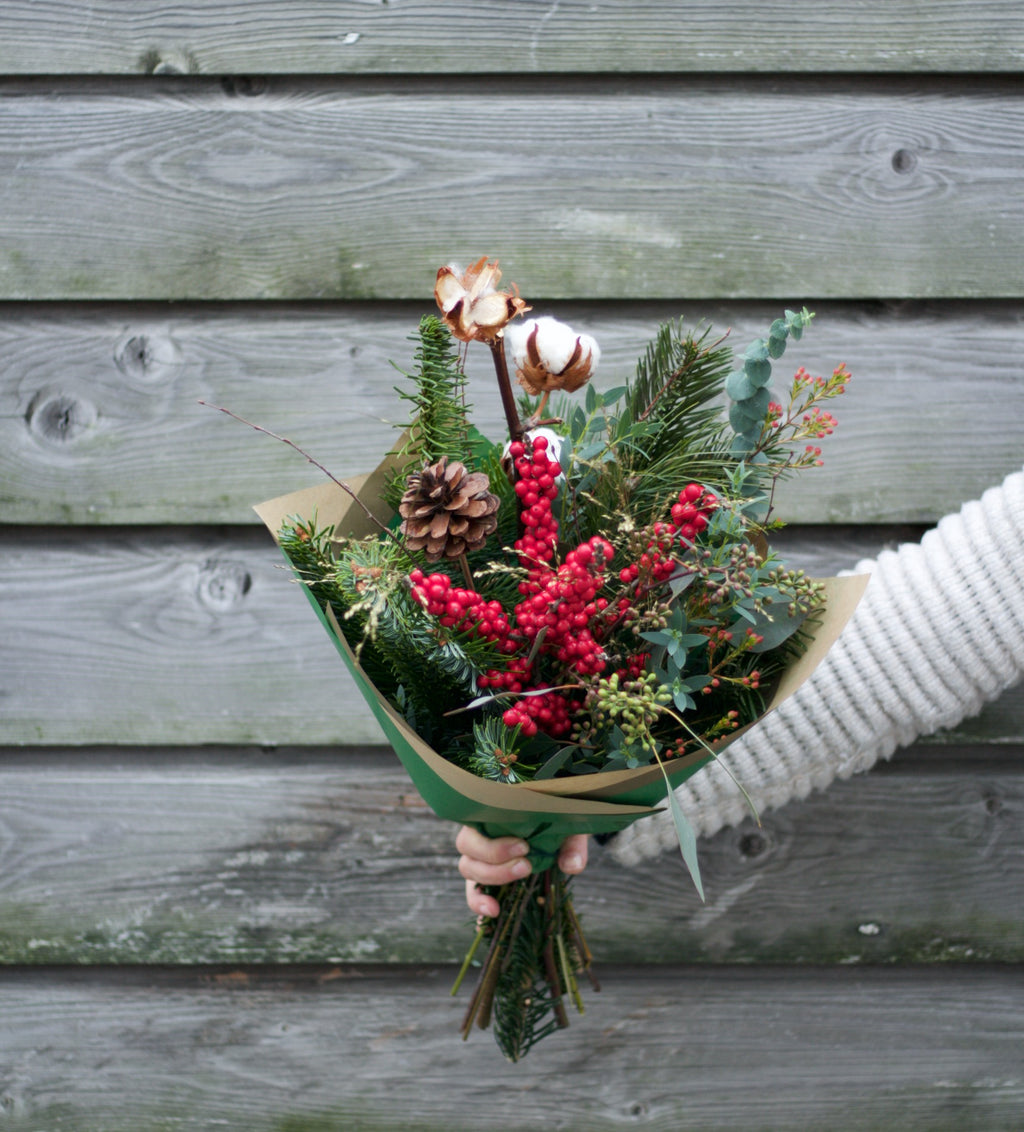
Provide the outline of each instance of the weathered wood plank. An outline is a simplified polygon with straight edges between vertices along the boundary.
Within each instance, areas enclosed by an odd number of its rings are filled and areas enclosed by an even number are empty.
[[[59,0],[6,0],[0,15],[0,74],[340,73],[564,71],[569,72],[904,71],[983,72],[1020,70],[1024,58],[1024,24],[1016,0],[932,0],[892,4],[887,0],[830,0],[795,18],[789,4],[735,0],[726,6],[710,2],[548,3],[520,0],[516,3],[375,3],[313,0],[285,3],[183,3],[170,8],[152,0],[100,0],[87,7]]]
[[[971,970],[611,970],[588,1012],[516,1066],[503,1062],[488,1034],[458,1040],[462,1003],[448,998],[449,967],[377,971],[317,968],[276,973],[225,970],[203,977],[180,972],[10,973],[2,975],[5,1126],[19,1132],[66,1129],[76,1132],[137,1132],[183,1126],[257,1132],[386,1131],[467,1132],[484,1126],[514,1132],[556,1127],[571,1132],[614,1132],[624,1126],[657,1132],[800,1128],[858,1132],[910,1128],[924,1132],[1017,1132],[1024,1098],[1020,1069],[1024,1016],[1018,967]]]
[[[4,797],[0,857],[0,964],[115,963],[453,962],[461,959],[472,935],[455,866],[452,826],[428,812],[390,752],[280,754],[107,751],[6,753],[0,768],[0,796]],[[626,869],[601,848],[577,888],[577,903],[599,963],[852,963],[1024,961],[1024,790],[1019,747],[999,757],[962,747],[953,761],[918,747],[882,772],[859,776],[811,797],[702,841],[700,853],[707,904],[701,904],[677,853]]]
[[[300,456],[197,404],[200,398],[224,405],[295,440],[343,477],[374,467],[408,412],[393,388],[403,381],[392,364],[412,368],[412,334],[421,315],[432,310],[432,277],[423,277],[419,304],[207,307],[0,305],[0,518],[9,523],[255,523],[251,503],[316,482],[317,473]],[[849,393],[835,408],[841,425],[826,445],[826,466],[781,489],[780,514],[799,522],[929,522],[985,490],[1024,462],[1024,388],[1018,365],[1024,331],[1024,305],[997,303],[818,305],[817,322],[778,364],[779,382],[799,364],[823,374],[844,360],[855,375]],[[538,303],[537,310],[552,312],[598,337],[603,350],[598,385],[621,385],[659,323],[683,315],[691,326],[705,317],[730,336],[738,353],[780,313],[781,303],[722,304],[694,299],[674,304],[631,305]],[[474,417],[486,433],[500,437],[505,428],[485,351],[469,354]]]
[[[283,560],[265,532],[176,529],[161,531],[50,532],[17,527],[0,531],[0,622],[4,626],[0,667],[0,742],[10,745],[220,743],[355,745],[380,742],[379,731],[303,595],[283,568]],[[1024,741],[1024,715],[1017,693],[991,704],[976,727],[991,741]],[[877,552],[879,541],[852,539],[846,534],[830,561],[851,567],[862,554]],[[831,555],[820,553],[809,561],[826,566]],[[874,535],[888,541],[891,531]]]
[[[852,88],[847,80],[614,82],[603,76],[571,85],[464,79],[456,83],[298,84],[272,79],[257,98],[233,98],[215,82],[182,80],[105,87],[6,83],[0,137],[0,296],[10,298],[393,298],[422,296],[422,280],[450,257],[500,250],[526,293],[598,298],[719,297],[1007,297],[1024,295],[1024,197],[1016,190],[1024,152],[1024,99],[1017,84],[939,79]]]

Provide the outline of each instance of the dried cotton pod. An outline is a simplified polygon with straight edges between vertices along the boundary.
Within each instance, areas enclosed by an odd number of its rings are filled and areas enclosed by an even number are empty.
[[[583,386],[592,376],[600,357],[600,350],[595,340],[589,335],[576,333],[570,326],[546,315],[508,328],[505,335],[510,347],[519,382],[532,397],[558,390],[571,393]]]
[[[444,266],[438,270],[435,286],[435,298],[446,324],[457,339],[468,342],[474,340],[493,341],[510,320],[530,308],[520,297],[514,283],[508,291],[498,291],[497,286],[501,276],[497,262],[488,263],[485,256],[464,271],[453,265]]]

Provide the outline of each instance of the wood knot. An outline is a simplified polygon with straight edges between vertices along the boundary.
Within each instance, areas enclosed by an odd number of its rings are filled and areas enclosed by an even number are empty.
[[[165,335],[143,332],[124,334],[115,345],[113,357],[115,364],[120,372],[134,381],[147,384],[165,380],[176,375],[182,367],[181,351],[173,339]]]
[[[905,148],[899,148],[893,154],[891,160],[892,169],[898,174],[905,175],[911,173],[916,167],[918,158],[914,152]]]
[[[986,791],[983,797],[986,813],[993,816],[1000,813],[1003,808],[1003,801],[998,795],[990,791]]]
[[[138,61],[141,73],[153,75],[185,75],[200,73],[198,63],[193,53],[187,49],[176,49],[162,50],[154,48],[143,53]]]
[[[26,413],[26,422],[31,433],[38,438],[52,445],[65,446],[76,441],[95,426],[98,415],[95,406],[77,395],[59,390],[47,389],[40,391],[32,400]]]
[[[739,838],[737,845],[740,855],[747,860],[758,858],[767,852],[770,847],[770,842],[767,836],[760,830],[754,830],[742,834]]]
[[[197,594],[200,601],[204,606],[216,612],[229,611],[241,603],[252,587],[252,577],[246,568],[240,563],[211,560],[206,561],[200,568],[197,586]]]
[[[225,76],[221,81],[222,90],[230,97],[256,97],[266,93],[269,84],[267,78],[262,76],[254,76],[240,75],[238,76]]]

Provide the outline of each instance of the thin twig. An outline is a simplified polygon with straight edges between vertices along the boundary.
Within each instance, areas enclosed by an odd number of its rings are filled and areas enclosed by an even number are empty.
[[[200,399],[198,403],[221,412],[258,432],[262,433],[289,446],[326,475],[334,483],[349,495],[371,521],[408,553],[403,543],[388,526],[380,521],[361,500],[351,486],[335,476],[322,464],[293,441],[244,418],[228,409]]]

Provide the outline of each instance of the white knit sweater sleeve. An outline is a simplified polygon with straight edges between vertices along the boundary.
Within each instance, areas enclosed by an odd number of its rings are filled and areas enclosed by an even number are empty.
[[[725,751],[722,758],[761,812],[870,767],[918,737],[958,724],[1015,682],[1024,670],[1024,473],[1019,472],[944,519],[917,544],[906,544],[857,565],[852,572],[873,574],[855,614],[822,664],[790,699]],[[729,774],[713,762],[676,790],[684,811],[698,833],[711,834],[746,817],[750,810]],[[676,834],[667,812],[635,823],[616,837],[609,848],[619,861],[629,865],[676,846]]]

